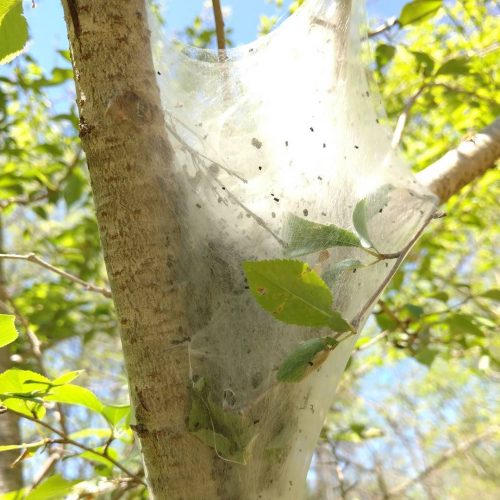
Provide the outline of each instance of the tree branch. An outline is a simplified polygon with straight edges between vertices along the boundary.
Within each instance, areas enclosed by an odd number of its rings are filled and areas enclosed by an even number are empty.
[[[379,26],[368,32],[368,38],[376,37],[377,36],[389,30],[393,27],[397,25],[399,25],[399,20],[394,16],[385,21],[385,23],[384,23]]]
[[[500,117],[474,136],[464,141],[455,149],[449,151],[441,158],[421,172],[417,173],[417,179],[439,197],[442,203],[446,202],[451,196],[459,192],[461,188],[468,184],[494,166],[495,162],[500,158]]]
[[[226,49],[225,32],[224,22],[222,10],[220,0],[212,0],[213,13],[214,13],[215,26],[217,42],[217,47],[220,52]]]
[[[61,431],[44,421],[16,411],[8,408],[8,412],[12,413],[21,418],[28,420],[45,428],[60,437],[63,443],[74,446],[95,455],[106,459],[123,472],[138,483],[145,485],[145,483],[139,475],[132,472],[116,460],[111,457],[108,453],[98,451],[68,437],[66,433]],[[62,442],[59,440],[51,440],[55,442]]]
[[[15,254],[0,254],[0,259],[22,260],[34,263],[84,287],[86,290],[99,293],[106,297],[111,298],[111,292],[109,289],[92,284],[85,281],[80,278],[50,264],[33,253],[30,253],[25,255]]]
[[[409,118],[412,108],[421,94],[426,88],[427,86],[424,82],[418,89],[410,98],[406,104],[403,111],[399,117],[396,126],[391,142],[391,147],[394,148],[398,147],[402,139],[403,133]]]

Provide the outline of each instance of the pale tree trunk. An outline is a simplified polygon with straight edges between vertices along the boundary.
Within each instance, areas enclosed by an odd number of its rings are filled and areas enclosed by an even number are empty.
[[[189,335],[181,298],[182,292],[176,278],[180,251],[180,231],[174,215],[174,194],[170,192],[169,167],[172,161],[172,152],[168,142],[152,60],[145,0],[63,0],[71,47],[80,115],[80,135],[87,159],[103,251],[120,326],[125,364],[129,379],[131,400],[137,423],[135,429],[140,441],[150,488],[156,498],[203,499],[217,498],[217,485],[213,473],[215,457],[211,449],[187,432],[186,421],[189,406],[188,379],[189,367],[185,350],[170,348]]]
[[[124,357],[129,379],[131,400],[136,416],[135,429],[140,441],[152,497],[163,499],[230,499],[253,498],[249,491],[260,491],[259,485],[251,484],[250,478],[258,477],[222,461],[211,449],[189,433],[186,424],[190,405],[189,376],[189,360],[185,349],[172,348],[190,336],[183,300],[184,292],[176,273],[182,260],[181,229],[176,220],[176,200],[172,175],[173,153],[168,141],[152,59],[145,0],[63,0],[73,60],[80,118],[80,135],[87,158],[103,250],[121,330]],[[271,417],[280,404],[265,398],[261,404],[269,404]],[[276,431],[263,426],[264,434]]]

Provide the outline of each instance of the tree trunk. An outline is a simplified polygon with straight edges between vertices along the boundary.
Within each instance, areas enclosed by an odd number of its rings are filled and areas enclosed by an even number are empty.
[[[214,456],[211,449],[187,432],[186,420],[189,404],[188,380],[189,366],[185,350],[170,348],[189,335],[183,311],[182,290],[176,279],[176,271],[180,253],[180,229],[174,216],[175,199],[168,176],[172,153],[167,138],[151,54],[150,37],[144,0],[63,0],[71,47],[80,117],[80,135],[87,159],[103,251],[120,326],[124,357],[129,379],[131,400],[136,420],[135,429],[140,441],[151,492],[157,498],[217,498],[216,483],[212,474]]]

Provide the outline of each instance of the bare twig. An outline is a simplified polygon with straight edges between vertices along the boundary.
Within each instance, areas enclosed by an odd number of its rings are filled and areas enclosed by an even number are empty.
[[[389,497],[399,497],[413,485],[420,482],[441,467],[450,460],[454,458],[458,455],[466,452],[472,448],[478,445],[481,441],[499,431],[497,427],[491,428],[478,435],[447,451],[432,464],[426,468],[415,477],[404,482],[392,489],[388,493]]]
[[[395,26],[399,25],[399,20],[395,17],[393,16],[385,21],[385,23],[384,23],[370,31],[369,31],[367,36],[370,38],[375,37],[391,29]]]
[[[145,485],[145,482],[137,475],[133,473],[106,453],[101,453],[83,444],[68,437],[66,433],[55,428],[46,422],[19,412],[9,409],[8,411],[17,415],[18,417],[23,418],[41,426],[52,432],[61,438],[63,443],[74,446],[97,456],[104,458],[130,477],[139,483]],[[57,442],[61,442],[59,439]]]
[[[217,42],[217,46],[219,51],[223,51],[226,49],[225,30],[223,15],[220,0],[212,0],[213,13],[214,13],[215,26]]]
[[[43,371],[43,363],[41,349],[41,342],[35,333],[31,330],[28,319],[22,315],[12,298],[8,295],[3,287],[0,287],[0,310],[1,310],[8,314],[14,314],[16,318],[21,324],[24,330],[30,344],[32,353],[36,359],[41,371]]]
[[[56,464],[64,455],[64,448],[59,448],[52,452],[42,466],[34,478],[29,488],[29,491],[33,490],[52,470]]]
[[[389,273],[360,311],[351,322],[357,328],[365,315],[372,305],[382,292],[390,281],[403,261],[407,254],[415,244],[427,226],[434,217],[434,212],[431,212],[423,222],[420,228],[410,241],[400,253],[400,255],[394,264]]]
[[[418,89],[410,98],[407,102],[401,114],[398,119],[391,143],[391,147],[394,148],[398,147],[402,139],[403,133],[409,118],[412,109],[415,103],[424,90],[427,88],[427,84],[423,83]]]
[[[368,349],[388,336],[389,332],[389,330],[385,330],[375,336],[367,342],[364,344],[358,347],[353,351],[352,356],[354,356],[358,353],[367,349]]]
[[[19,254],[0,254],[0,259],[22,260],[34,263],[73,282],[83,286],[86,290],[98,293],[106,297],[111,298],[111,292],[108,288],[101,287],[85,281],[61,269],[54,266],[33,253],[23,255]]]

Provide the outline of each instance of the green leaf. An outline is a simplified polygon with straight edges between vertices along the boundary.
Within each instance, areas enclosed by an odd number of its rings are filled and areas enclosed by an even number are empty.
[[[42,375],[28,370],[16,369],[12,368],[0,374],[0,398],[2,405],[12,410],[26,415],[33,416],[33,412],[38,418],[42,418],[45,414],[45,409],[41,403],[43,397],[48,391],[51,384],[50,380]]]
[[[451,333],[454,335],[470,334],[480,336],[484,336],[482,330],[474,323],[473,316],[465,314],[460,313],[456,313],[449,316],[445,321],[448,325]]]
[[[422,315],[424,313],[424,309],[422,307],[412,304],[405,304],[403,308],[413,319],[419,319]]]
[[[380,69],[390,62],[393,58],[396,52],[396,46],[381,43],[377,45],[375,52],[375,58],[377,65],[378,69]]]
[[[422,73],[425,76],[430,76],[434,69],[435,64],[433,59],[426,53],[418,51],[411,51],[412,55],[414,56],[417,63],[417,71]]]
[[[63,196],[68,207],[69,208],[80,199],[83,193],[86,186],[86,182],[84,176],[79,170],[75,170],[73,174],[69,178],[66,183],[65,187],[63,191]]]
[[[327,357],[329,350],[332,350],[338,343],[327,336],[326,338],[316,338],[303,342],[292,354],[287,357],[280,367],[277,374],[277,380],[283,382],[296,383],[300,381],[313,370],[317,368]],[[325,354],[322,356],[316,356],[321,353]]]
[[[89,390],[83,387],[71,384],[70,384],[60,386],[51,388],[49,395],[45,397],[45,400],[68,404],[73,404],[83,406],[100,414],[103,410],[104,406],[94,394]]]
[[[370,221],[384,206],[387,202],[389,192],[393,190],[393,186],[389,184],[385,184],[380,187],[358,202],[355,207],[353,214],[353,223],[356,230],[361,239],[361,243],[366,247],[373,247],[369,231],[368,225]]]
[[[107,439],[111,436],[113,431],[108,427],[106,428],[89,428],[81,429],[70,434],[68,437],[73,440],[77,440],[90,437],[97,438]]]
[[[384,313],[378,313],[380,314],[376,314],[376,321],[382,330],[394,331],[395,330],[399,327],[399,325],[397,321],[388,315]]]
[[[102,410],[101,413],[111,425],[115,426],[122,420],[130,414],[131,409],[130,405],[105,405]]]
[[[469,73],[469,67],[470,61],[466,58],[461,57],[459,58],[454,58],[449,60],[442,65],[438,70],[436,75],[461,75]]]
[[[56,386],[59,385],[63,385],[68,383],[74,380],[75,379],[85,371],[83,370],[78,370],[74,371],[68,372],[60,376],[53,380],[52,379],[52,384]]]
[[[33,489],[25,498],[25,500],[59,500],[72,491],[74,485],[78,484],[80,480],[68,481],[58,474],[56,474],[49,477]]]
[[[449,296],[446,292],[442,291],[434,293],[428,297],[442,302],[447,302],[449,298]]]
[[[26,20],[23,15],[22,0],[2,0],[0,3],[0,65],[9,62],[22,52],[28,40],[28,28]]]
[[[442,0],[414,0],[414,1],[407,3],[403,8],[399,16],[399,25],[404,26],[411,24],[415,24],[431,18],[436,14],[442,5]]]
[[[361,243],[355,234],[347,230],[338,227],[334,225],[326,225],[307,220],[291,214],[287,218],[284,238],[287,243],[285,254],[289,257],[297,257],[309,254],[337,246],[361,247]]]
[[[232,447],[231,441],[223,435],[213,431],[209,429],[199,429],[201,430],[191,432],[194,435],[203,442],[210,447],[215,449],[219,454],[225,458],[230,458],[235,459],[234,454]]]
[[[89,461],[95,463],[105,466],[106,468],[113,469],[114,465],[104,454],[105,450],[105,446],[95,447],[96,454],[90,451],[86,451],[80,454],[79,456],[84,459]],[[115,449],[108,447],[106,451],[107,456],[115,461],[119,459],[117,451]]]
[[[500,302],[500,289],[491,289],[484,292],[482,293],[478,296],[490,299],[495,301]]]
[[[415,355],[415,359],[420,363],[428,367],[430,367],[432,364],[438,353],[437,351],[428,348],[424,348],[419,350],[419,352]]]
[[[13,315],[0,314],[0,348],[5,346],[15,341],[19,335],[15,327],[15,316]]]
[[[345,259],[334,264],[324,273],[322,277],[329,286],[333,286],[334,283],[338,278],[344,271],[357,269],[365,266],[360,260],[356,259]]]
[[[252,293],[261,307],[272,314],[277,319],[286,323],[307,326],[327,326],[338,332],[345,332],[353,328],[344,320],[338,312],[332,310],[332,295],[327,285],[306,263],[292,260],[272,260],[268,261],[249,261],[242,263]]]
[[[192,389],[191,407],[188,418],[188,430],[213,449],[216,445],[219,455],[245,464],[250,452],[251,444],[254,435],[251,423],[241,415],[224,410],[220,405],[212,401],[209,389],[204,378],[200,378]]]

